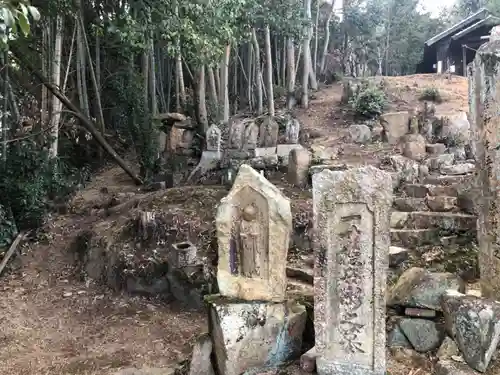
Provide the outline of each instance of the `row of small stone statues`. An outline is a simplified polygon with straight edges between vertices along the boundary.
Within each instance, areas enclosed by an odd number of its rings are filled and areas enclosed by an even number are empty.
[[[271,117],[265,117],[261,125],[257,125],[255,119],[234,119],[229,125],[229,133],[226,148],[232,150],[253,150],[259,147],[277,147],[279,136],[279,125],[277,121]],[[207,151],[221,151],[222,131],[218,125],[213,124],[207,131]],[[297,144],[299,140],[300,122],[294,118],[287,118],[285,134],[285,144]]]
[[[390,174],[370,166],[346,171],[323,171],[313,176],[313,199],[316,242],[314,289],[315,297],[314,317],[315,339],[314,357],[319,375],[385,374],[385,291],[389,246],[389,215],[392,202],[392,186]],[[212,303],[210,317],[214,330],[212,334],[217,365],[222,375],[236,375],[248,371],[249,367],[277,365],[300,354],[301,335],[305,324],[305,309],[298,303],[287,300],[286,260],[292,228],[291,201],[275,186],[248,165],[242,165],[231,190],[219,205],[216,219],[219,260],[217,278],[220,293],[226,300]]]

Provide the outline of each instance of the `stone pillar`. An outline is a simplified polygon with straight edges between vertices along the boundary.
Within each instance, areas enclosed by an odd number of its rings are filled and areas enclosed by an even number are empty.
[[[288,171],[287,175],[289,182],[298,187],[303,187],[307,185],[309,176],[309,167],[311,163],[311,155],[307,149],[301,148],[303,149],[294,149],[290,151],[289,156]]]
[[[292,218],[290,202],[277,187],[248,165],[242,164],[230,192],[221,202],[217,210],[216,223],[218,242],[218,262],[217,281],[221,295],[208,296],[210,329],[218,373],[222,375],[239,375],[247,371],[274,368],[299,355],[307,315],[305,307],[295,302],[287,301],[286,290],[287,283],[286,270],[286,262],[290,236],[292,229]]]
[[[481,46],[477,52],[472,65],[470,81],[470,113],[475,144],[476,168],[476,203],[479,215],[477,224],[479,248],[479,263],[483,296],[500,300],[500,190],[500,152],[498,148],[500,142],[500,40],[493,40]]]
[[[385,352],[385,309],[386,273],[390,241],[389,235],[390,229],[389,215],[392,202],[392,184],[390,174],[369,166],[345,171],[333,171],[325,170],[313,176],[313,204],[314,210],[316,258],[314,282],[315,292],[315,346],[317,370],[318,375],[386,375]]]

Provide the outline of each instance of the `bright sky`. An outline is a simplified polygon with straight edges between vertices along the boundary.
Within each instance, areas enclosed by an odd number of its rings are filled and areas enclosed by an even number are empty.
[[[455,2],[455,0],[420,0],[420,5],[423,10],[431,12],[432,15],[437,17],[443,8],[452,6]],[[342,8],[343,0],[335,0],[335,7],[334,5],[335,10],[341,10]],[[327,0],[327,1],[331,3],[331,0]]]

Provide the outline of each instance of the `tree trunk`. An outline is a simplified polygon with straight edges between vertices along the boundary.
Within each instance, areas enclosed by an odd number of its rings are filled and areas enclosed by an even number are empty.
[[[304,108],[308,108],[308,87],[310,72],[310,58],[311,54],[310,47],[311,34],[311,30],[310,26],[305,26],[305,33],[303,44],[303,71],[302,84],[303,88],[302,99],[302,105]],[[311,22],[311,0],[304,0],[304,4],[306,19]]]
[[[260,49],[255,28],[252,28],[253,47],[255,56],[255,77],[254,77],[256,85],[257,90],[257,115],[261,115],[263,112],[263,96],[261,78],[261,72],[260,53]]]
[[[334,12],[334,8],[335,2],[336,1],[332,0],[331,6],[329,10],[328,17],[326,21],[325,28],[325,38],[320,63],[320,74],[323,75],[325,74],[326,62],[326,58],[328,51],[329,44],[330,38],[330,25]]]
[[[271,49],[271,45],[270,30],[268,25],[266,25],[264,30],[265,36],[265,42],[266,64],[266,83],[268,95],[267,100],[269,116],[274,117],[275,115],[274,99],[273,90],[273,69]]]
[[[209,126],[208,122],[208,118],[206,104],[206,95],[205,72],[205,66],[203,65],[199,68],[198,75],[198,80],[197,85],[198,93],[197,91],[198,103],[198,108],[200,120],[203,130],[203,134],[206,134]]]
[[[40,129],[35,129],[39,132],[48,122],[48,92],[46,87],[42,85],[41,102],[41,115],[40,113],[41,124]],[[49,72],[48,67],[49,65],[50,53],[45,53],[45,52],[41,54],[42,60],[42,74],[45,76],[49,76]],[[42,51],[50,51],[49,46],[50,42],[48,39],[49,33],[46,27],[44,27],[42,33]]]
[[[238,83],[238,64],[239,54],[238,47],[236,47],[234,56],[233,73],[233,113],[236,114],[238,113],[239,105],[238,100],[239,96]]]
[[[39,73],[37,69],[34,69],[28,61],[22,58],[23,54],[21,53],[13,47],[12,50],[14,58],[18,61],[19,65],[26,68],[30,72],[55,96],[79,119],[82,125],[104,149],[117,163],[134,181],[137,185],[142,185],[143,182],[114,150],[108,143],[102,134],[97,129],[95,125],[80,111],[78,107],[71,102],[57,87],[48,81],[46,77]]]
[[[62,56],[63,24],[63,17],[57,14],[56,22],[54,57],[52,68],[52,83],[58,87],[61,87],[61,64]],[[56,158],[58,154],[59,125],[61,116],[62,104],[55,96],[52,101],[52,114],[50,130],[51,142],[49,149],[49,158]]]
[[[287,109],[291,110],[295,103],[295,81],[296,77],[295,64],[295,50],[293,40],[289,37],[287,40]]]
[[[228,44],[226,47],[224,57],[221,66],[221,87],[220,100],[221,98],[220,108],[222,108],[222,120],[225,124],[229,121],[230,113],[229,92],[228,88],[229,68],[231,46]]]
[[[312,59],[310,53],[308,56],[309,74],[309,78],[312,91],[313,89],[315,92],[318,88],[315,71],[313,67],[313,64]]]
[[[8,53],[8,49],[6,49],[3,55],[4,75],[3,81],[4,81],[3,93],[4,97],[3,98],[2,119],[1,124],[2,122],[2,157],[3,165],[5,166],[7,162],[7,153],[8,131],[8,121],[7,117],[8,99],[8,94],[9,72]]]
[[[217,113],[218,113],[218,97],[217,86],[215,80],[215,76],[214,71],[212,67],[208,67],[208,75],[210,91],[210,97],[211,103]]]
[[[315,71],[317,70],[318,48],[319,46],[319,36],[318,29],[319,23],[320,7],[322,3],[321,1],[317,0],[316,16],[314,29],[315,35],[314,51],[313,52],[312,70]],[[334,0],[331,1],[334,2]]]
[[[247,80],[247,95],[249,110],[253,112],[253,73],[252,75],[253,69],[253,48],[251,43],[248,43],[247,62],[247,69],[248,73]]]

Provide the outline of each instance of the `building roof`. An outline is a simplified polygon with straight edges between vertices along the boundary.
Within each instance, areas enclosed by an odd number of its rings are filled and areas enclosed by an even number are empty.
[[[492,15],[488,15],[487,17],[477,22],[457,33],[452,36],[452,40],[457,40],[461,38],[471,32],[483,26],[495,26],[499,24],[500,24],[500,18],[496,17]]]
[[[430,46],[441,40],[454,34],[458,32],[460,33],[465,30],[462,28],[467,28],[474,25],[479,21],[486,19],[489,15],[489,11],[485,8],[481,8],[480,10],[461,21],[426,41],[425,44],[426,46]]]

